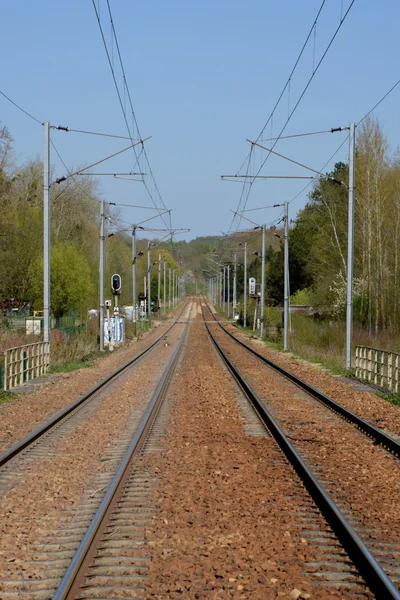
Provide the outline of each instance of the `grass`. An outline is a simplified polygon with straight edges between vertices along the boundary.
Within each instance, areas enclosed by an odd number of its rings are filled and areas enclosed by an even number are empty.
[[[50,368],[48,373],[64,373],[74,371],[83,368],[88,368],[94,366],[96,360],[101,357],[105,355],[103,352],[97,351],[93,351],[92,353],[86,354],[79,358],[73,359],[72,361],[59,364],[53,364]]]
[[[400,406],[400,393],[398,392],[388,392],[386,393],[377,393],[376,395],[396,406]]]
[[[0,404],[4,404],[10,402],[10,401],[18,399],[19,395],[19,394],[12,392],[8,391],[0,390]]]

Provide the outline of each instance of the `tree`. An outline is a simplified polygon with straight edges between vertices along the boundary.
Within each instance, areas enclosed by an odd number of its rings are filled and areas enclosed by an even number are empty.
[[[95,291],[91,278],[90,268],[87,261],[74,245],[60,242],[52,246],[50,262],[51,274],[51,306],[54,316],[59,317],[71,310],[84,311],[93,304]],[[33,279],[33,295],[35,306],[43,306],[43,259],[39,259],[32,268]]]

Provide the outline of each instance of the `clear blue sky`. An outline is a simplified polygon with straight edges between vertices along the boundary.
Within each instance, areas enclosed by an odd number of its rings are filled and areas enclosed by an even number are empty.
[[[152,136],[146,147],[160,189],[167,206],[173,209],[173,226],[192,228],[188,238],[226,231],[232,219],[229,210],[237,207],[241,185],[220,181],[220,175],[237,172],[249,149],[245,138],[255,138],[262,128],[289,73],[322,0],[272,2],[265,0],[204,0],[200,2],[154,0],[150,2],[110,0],[133,101],[143,137]],[[0,38],[2,69],[0,89],[38,118],[74,128],[126,134],[91,0],[23,0],[1,3],[2,34]],[[285,133],[321,130],[359,120],[399,77],[398,26],[400,19],[400,2],[392,0],[380,3],[369,0],[357,0]],[[122,148],[125,142],[54,132],[53,139],[69,167],[86,165]],[[11,129],[18,161],[43,154],[42,128],[0,97],[0,121]],[[279,142],[277,150],[319,170],[340,143],[340,134]],[[306,184],[301,181],[266,181],[255,184],[247,207],[252,207],[289,200]],[[327,0],[316,30],[315,59],[317,63],[336,26],[351,0]],[[398,146],[400,131],[400,85],[376,112],[393,146]],[[105,200],[149,204],[141,184],[103,180],[102,187]],[[294,102],[312,72],[314,47],[311,43],[291,84],[290,103]],[[307,174],[276,158],[267,162],[263,174]],[[276,134],[287,116],[288,98],[286,94],[274,120],[272,134]],[[103,168],[111,171],[130,169],[131,156],[124,156]],[[131,223],[146,217],[150,212],[127,210],[122,216]],[[256,221],[271,221],[278,212],[251,213]],[[291,205],[291,216],[306,203],[305,193]],[[57,175],[64,175],[64,169],[54,154],[52,159]],[[106,0],[97,0],[102,16],[106,17]],[[346,160],[347,147],[336,158]],[[106,34],[110,41],[110,27],[104,19]],[[260,153],[254,159],[259,165]]]

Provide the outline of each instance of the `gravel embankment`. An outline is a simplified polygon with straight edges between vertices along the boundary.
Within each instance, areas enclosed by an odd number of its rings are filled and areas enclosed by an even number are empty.
[[[398,503],[398,482],[400,478],[400,464],[397,458],[380,446],[376,445],[353,425],[343,419],[315,400],[292,383],[265,365],[228,337],[218,328],[216,332],[219,341],[241,373],[271,412],[290,439],[306,458],[307,462],[318,467],[318,476],[330,483],[335,498],[349,511],[353,512],[358,522],[364,527],[375,531],[372,542],[393,543],[400,545],[400,507]],[[346,394],[353,391],[346,386],[341,399],[346,400]]]
[[[372,393],[357,390],[349,383],[341,382],[338,378],[323,372],[316,366],[314,367],[286,354],[267,348],[262,344],[253,340],[246,335],[238,331],[235,327],[229,326],[230,331],[246,343],[251,345],[255,350],[320,390],[342,405],[389,434],[393,433],[400,436],[400,407],[393,405]]]
[[[278,460],[275,442],[270,437],[251,437],[244,432],[244,420],[235,399],[238,391],[217,359],[200,319],[191,326],[187,349],[179,375],[173,382],[171,392],[174,400],[168,433],[165,440],[166,450],[160,455],[154,468],[161,478],[157,491],[159,510],[152,529],[147,533],[153,552],[147,582],[147,597],[160,599],[171,598],[207,599],[234,598],[271,600],[279,597],[320,600],[335,597],[345,599],[353,597],[350,593],[337,591],[315,584],[311,585],[303,570],[304,563],[316,559],[319,551],[300,536],[301,526],[296,515],[305,495],[287,464]]]
[[[183,326],[179,325],[168,334],[170,345],[160,344],[151,355],[134,367],[131,373],[123,376],[122,382],[116,383],[106,392],[102,392],[102,399],[98,406],[82,419],[79,412],[73,418],[78,422],[66,435],[61,426],[59,435],[49,443],[44,440],[47,450],[32,455],[28,452],[25,457],[17,458],[18,468],[10,464],[5,468],[15,474],[12,487],[5,480],[5,489],[0,502],[0,530],[2,540],[0,558],[0,579],[9,591],[11,581],[22,579],[44,579],[49,565],[31,562],[36,550],[47,536],[52,536],[58,517],[65,521],[67,513],[72,517],[79,509],[79,503],[85,489],[102,469],[109,466],[101,460],[111,444],[125,432],[133,416],[143,414],[182,331]],[[122,357],[111,357],[112,362],[97,368],[97,373],[113,368]],[[86,369],[84,383],[95,376],[90,369]],[[70,393],[76,393],[77,388],[71,386]],[[80,393],[84,390],[81,379]],[[99,492],[99,502],[102,496]]]
[[[25,436],[54,414],[61,410],[90,389],[102,379],[145,348],[165,331],[171,323],[167,322],[161,324],[137,341],[130,342],[115,352],[97,360],[94,366],[89,368],[83,368],[73,372],[58,375],[50,381],[43,384],[32,392],[23,394],[16,399],[0,405],[0,452],[5,450]]]

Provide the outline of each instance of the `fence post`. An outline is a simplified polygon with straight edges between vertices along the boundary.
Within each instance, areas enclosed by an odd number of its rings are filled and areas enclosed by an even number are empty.
[[[393,355],[391,352],[388,354],[388,358],[387,377],[388,387],[390,391],[393,391],[393,380],[392,382],[393,374]]]
[[[4,355],[4,373],[3,386],[3,390],[6,391],[7,391],[7,352],[5,352]]]

